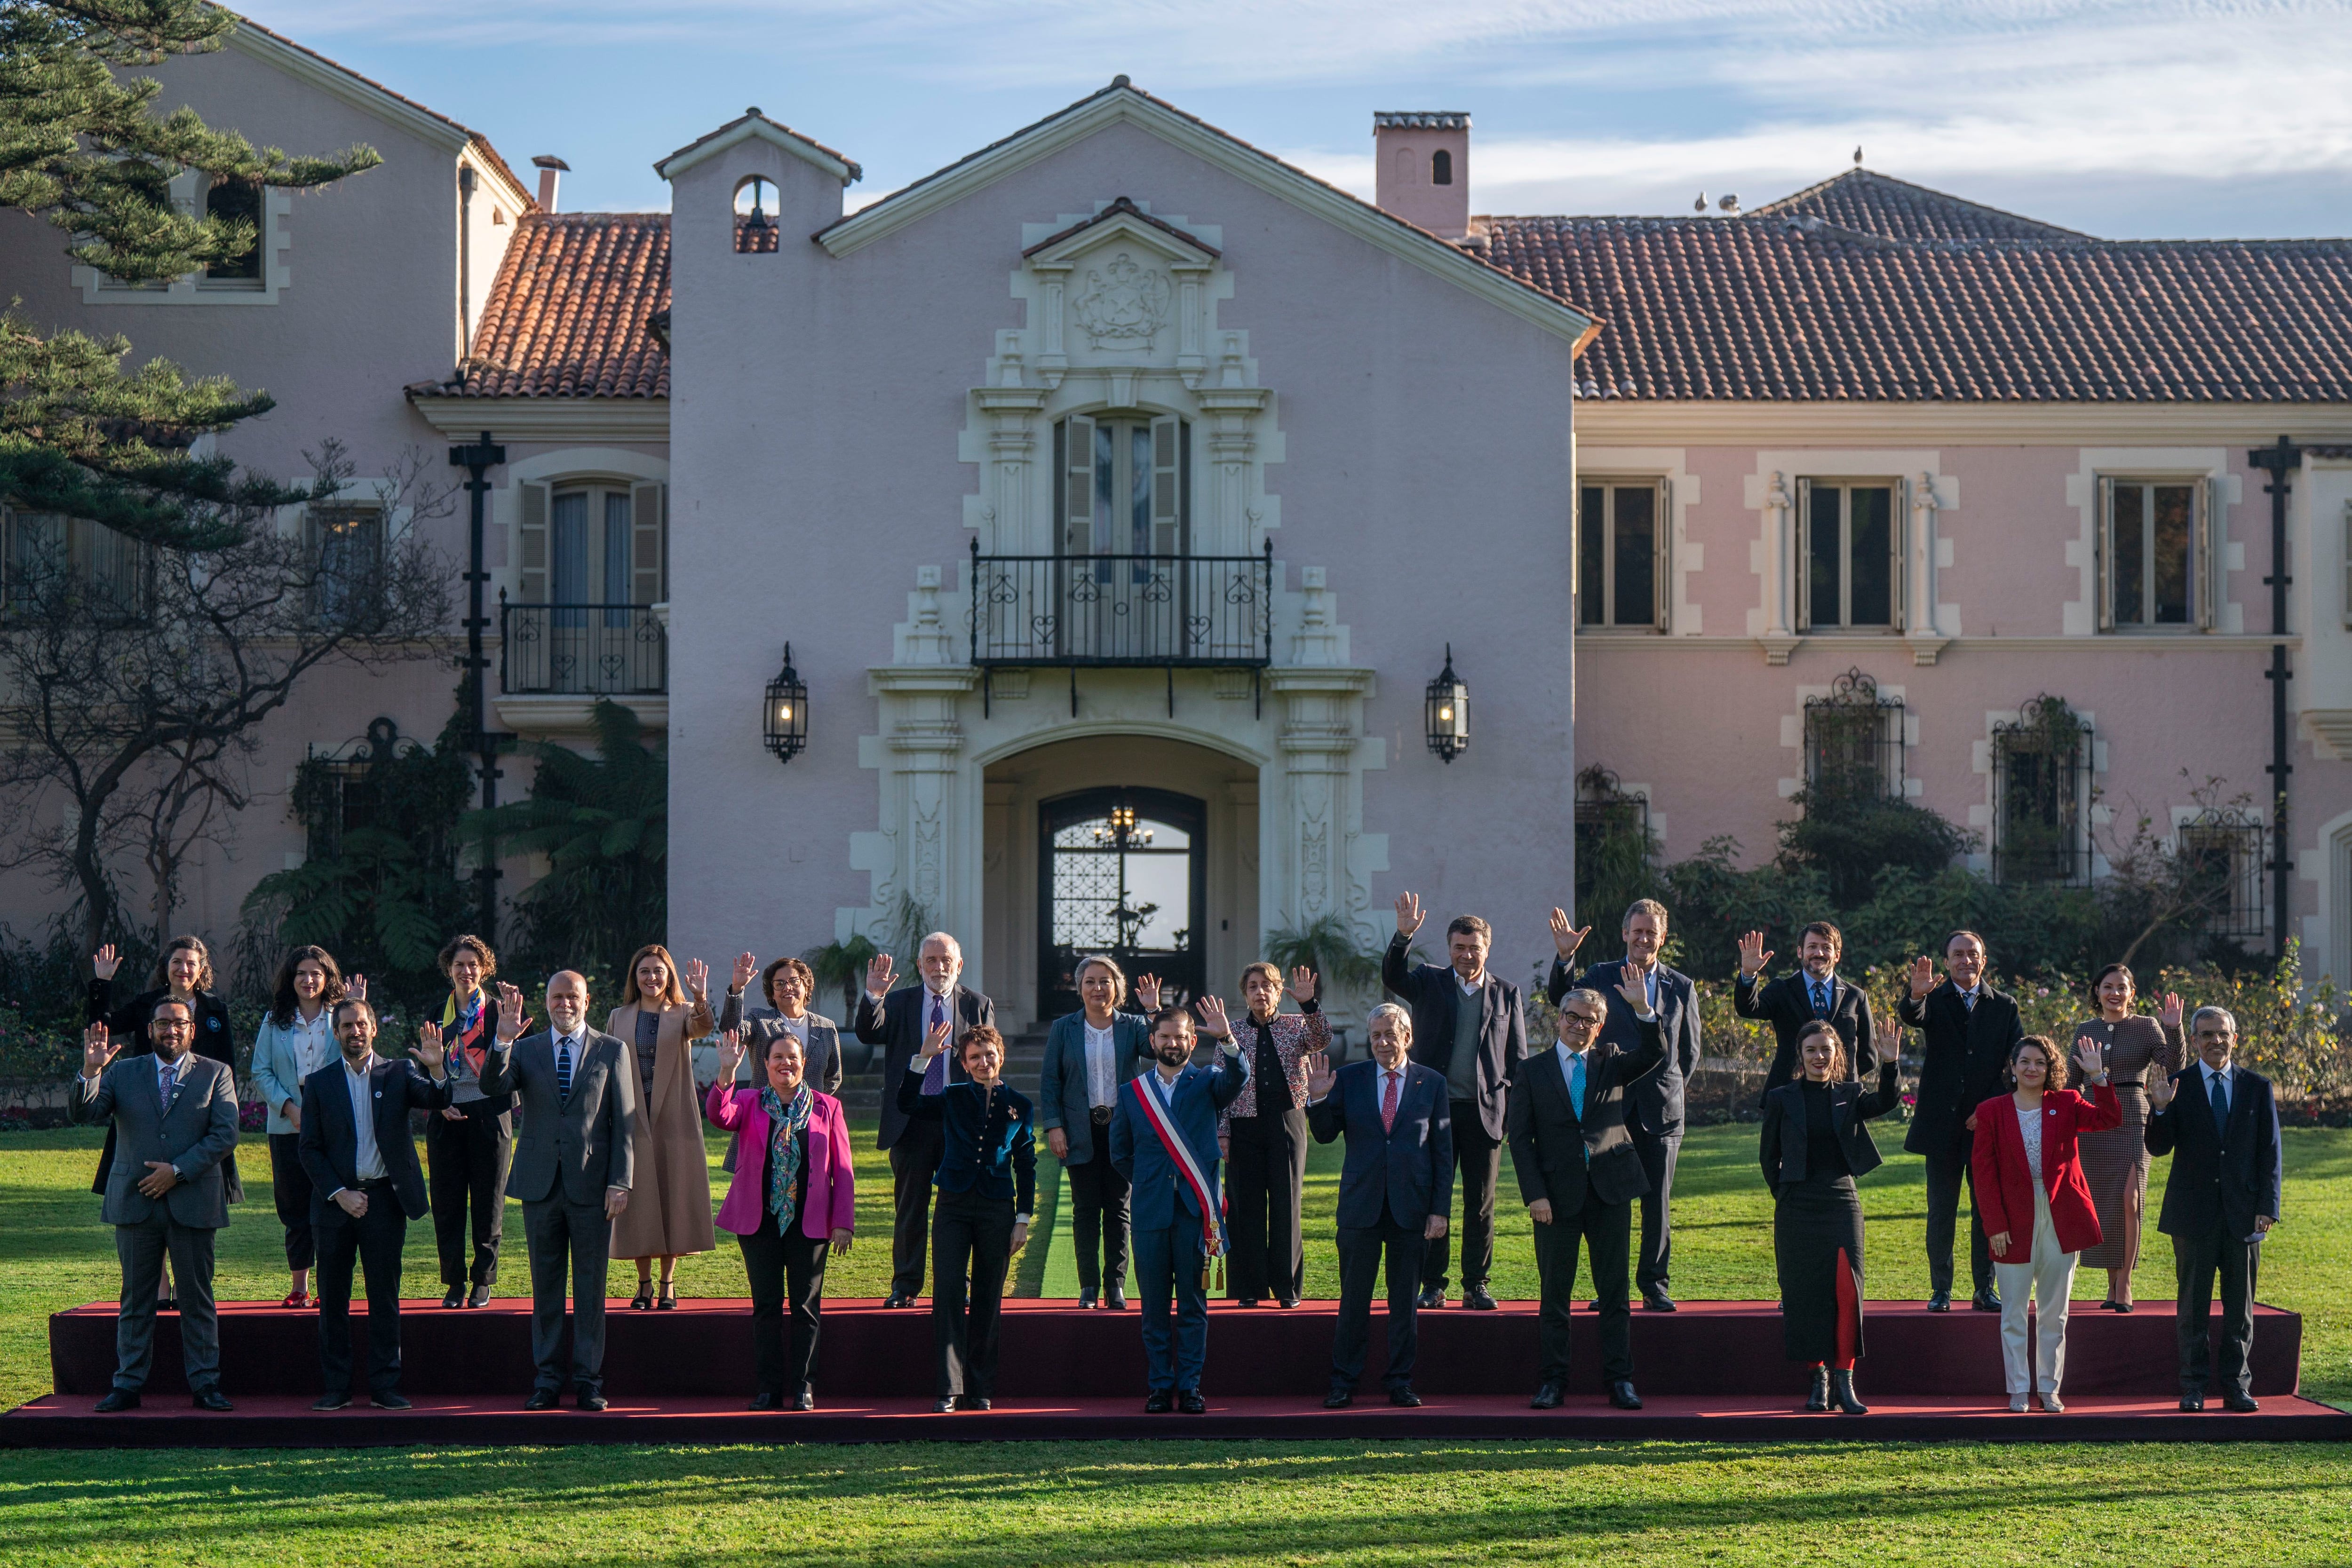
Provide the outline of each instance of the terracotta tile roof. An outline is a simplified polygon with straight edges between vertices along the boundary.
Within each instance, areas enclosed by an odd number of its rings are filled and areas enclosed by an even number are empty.
[[[667,214],[575,213],[526,214],[507,250],[476,332],[472,355],[450,382],[422,383],[408,390],[414,394],[439,396],[666,398],[668,394],[668,355],[653,319],[667,315],[670,301],[669,220]]]
[[[1583,397],[1748,401],[1802,400],[2298,402],[2352,401],[2352,240],[2141,242],[2018,239],[1914,240],[1877,237],[1808,217],[1498,217],[1477,220],[1472,241],[1488,258],[1605,322],[1579,366]]]
[[[1864,234],[1901,240],[2023,239],[2035,240],[2087,239],[2088,235],[1987,206],[1858,167],[1748,213],[1750,219],[1811,218]]]

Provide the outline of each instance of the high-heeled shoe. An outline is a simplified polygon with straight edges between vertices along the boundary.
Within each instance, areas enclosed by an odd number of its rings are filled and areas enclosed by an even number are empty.
[[[656,1285],[652,1280],[648,1279],[640,1281],[637,1291],[629,1304],[632,1310],[652,1310],[656,1300]]]
[[[669,1311],[677,1309],[678,1301],[674,1281],[662,1282],[658,1298],[655,1304],[658,1310]]]

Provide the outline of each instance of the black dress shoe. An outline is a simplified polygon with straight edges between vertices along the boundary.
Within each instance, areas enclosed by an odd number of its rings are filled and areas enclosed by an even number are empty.
[[[1945,1312],[1950,1310],[1951,1296],[1949,1291],[1938,1291],[1931,1293],[1926,1310],[1934,1312]]]
[[[487,1306],[491,1299],[490,1286],[485,1283],[476,1285],[467,1298],[464,1304],[467,1308],[477,1309]]]
[[[117,1388],[111,1391],[93,1406],[94,1413],[110,1414],[137,1409],[141,1406],[140,1392]]]
[[[1444,1291],[1437,1288],[1433,1287],[1423,1290],[1416,1301],[1416,1310],[1426,1311],[1443,1309],[1445,1301]]]
[[[207,1387],[194,1392],[192,1396],[192,1403],[194,1407],[211,1412],[223,1413],[232,1411],[235,1407],[232,1402],[223,1396],[217,1387]]]
[[[1234,1304],[1240,1307],[1248,1308],[1256,1308],[1262,1304],[1261,1298],[1252,1297],[1248,1298],[1236,1298]]]
[[[1148,1397],[1143,1409],[1145,1414],[1162,1414],[1171,1412],[1173,1406],[1173,1396],[1171,1390],[1155,1390]]]
[[[1327,1396],[1323,1403],[1325,1409],[1338,1409],[1351,1406],[1353,1400],[1352,1391],[1347,1390],[1334,1389]]]
[[[1823,1365],[1817,1365],[1812,1369],[1810,1394],[1804,1407],[1808,1413],[1826,1413],[1830,1406],[1830,1381],[1828,1369]]]
[[[1301,1298],[1295,1296],[1286,1296],[1277,1299],[1277,1306],[1283,1310],[1294,1310],[1301,1304]]]
[[[2121,1314],[2131,1314],[2137,1310],[2134,1302],[2116,1302],[2111,1304],[2111,1310]]]
[[[371,1394],[370,1402],[376,1408],[390,1410],[405,1410],[413,1408],[412,1401],[395,1391]]]
[[[1990,1287],[1975,1292],[1971,1301],[1971,1310],[1987,1312],[1998,1312],[2001,1311],[2001,1303],[1996,1291]]]
[[[1643,1408],[1643,1402],[1630,1381],[1620,1379],[1609,1385],[1609,1397],[1612,1406],[1623,1410],[1637,1410]]]
[[[602,1412],[608,1407],[608,1399],[599,1392],[583,1392],[577,1396],[576,1405],[580,1410],[591,1412]]]
[[[957,1401],[954,1396],[942,1396],[936,1400],[934,1407],[935,1413],[953,1413],[957,1407]]]
[[[1077,1303],[1081,1309],[1090,1309],[1097,1305],[1098,1291],[1093,1289],[1082,1289]]]
[[[1463,1303],[1465,1308],[1481,1311],[1498,1311],[1497,1302],[1484,1285],[1465,1287]]]
[[[1179,1390],[1176,1396],[1176,1408],[1179,1413],[1192,1415],[1205,1414],[1207,1408],[1204,1397],[1198,1389]]]
[[[442,1305],[446,1309],[457,1309],[464,1306],[466,1299],[466,1292],[463,1287],[451,1287],[446,1291]]]
[[[2179,1400],[2179,1407],[2183,1412],[2200,1413],[2204,1410],[2204,1398],[2202,1395],[2183,1395]]]
[[[1673,1312],[1678,1310],[1677,1304],[1664,1290],[1643,1293],[1643,1310],[1660,1312]]]
[[[1562,1403],[1563,1390],[1558,1383],[1546,1383],[1540,1385],[1530,1401],[1530,1408],[1546,1410],[1557,1408]]]
[[[2224,1390],[2222,1396],[2224,1407],[2231,1412],[2248,1413],[2259,1410],[2259,1402],[2249,1395],[2234,1390]]]
[[[796,1411],[805,1412],[814,1410],[814,1405],[813,1391],[804,1388],[793,1397],[789,1407]]]
[[[310,1406],[315,1412],[330,1412],[348,1408],[352,1401],[350,1393],[331,1393],[324,1394]]]
[[[992,1409],[992,1399],[988,1396],[966,1396],[960,1402],[960,1408],[966,1411],[986,1412]]]
[[[1409,1386],[1402,1386],[1390,1390],[1388,1397],[1391,1405],[1402,1407],[1413,1408],[1422,1406],[1423,1400]]]
[[[912,1296],[895,1291],[882,1302],[883,1308],[892,1310],[905,1308],[912,1305],[915,1300]]]
[[[1107,1310],[1120,1311],[1126,1310],[1128,1304],[1123,1291],[1118,1289],[1111,1289],[1105,1299],[1104,1305]]]
[[[772,1411],[780,1408],[783,1403],[783,1397],[780,1393],[764,1391],[756,1395],[748,1406],[749,1410],[756,1412]]]
[[[526,1411],[538,1412],[551,1410],[556,1407],[560,1397],[554,1389],[540,1388],[534,1390],[526,1402],[524,1407]]]

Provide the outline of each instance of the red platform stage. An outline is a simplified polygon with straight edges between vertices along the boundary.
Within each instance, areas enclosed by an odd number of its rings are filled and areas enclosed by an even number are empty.
[[[1080,1310],[1068,1301],[1008,1301],[994,1411],[939,1416],[929,1409],[933,1359],[928,1311],[885,1311],[869,1300],[827,1304],[813,1413],[748,1413],[751,1336],[745,1301],[690,1301],[670,1312],[609,1312],[606,1413],[520,1411],[531,1384],[527,1304],[506,1299],[476,1312],[412,1301],[404,1313],[405,1412],[310,1412],[319,1385],[315,1313],[255,1302],[223,1307],[223,1388],[240,1406],[226,1416],[194,1412],[184,1392],[175,1319],[162,1320],[144,1410],[96,1417],[89,1406],[111,1384],[114,1305],[79,1307],[50,1319],[56,1393],[0,1418],[0,1446],[339,1446],[394,1443],[868,1441],[1115,1437],[1788,1438],[1793,1437],[2084,1438],[2352,1437],[2352,1416],[2295,1396],[2301,1323],[2294,1312],[2259,1310],[2253,1388],[2264,1407],[2252,1416],[2177,1410],[2173,1312],[2161,1302],[2127,1316],[2079,1308],[2071,1318],[2065,1416],[2011,1416],[2005,1406],[1996,1316],[1963,1312],[1931,1315],[1918,1303],[1873,1303],[1858,1385],[1874,1411],[1866,1421],[1802,1415],[1805,1373],[1782,1358],[1778,1308],[1767,1302],[1686,1302],[1677,1314],[1634,1313],[1633,1354],[1643,1412],[1615,1412],[1601,1397],[1595,1320],[1579,1312],[1569,1402],[1556,1412],[1530,1411],[1538,1327],[1532,1303],[1423,1313],[1418,1411],[1391,1407],[1371,1378],[1350,1411],[1322,1411],[1336,1306],[1314,1301],[1290,1312],[1213,1305],[1203,1416],[1145,1416],[1138,1313]],[[1375,1311],[1371,1365],[1381,1364],[1382,1312]],[[354,1320],[356,1364],[364,1366],[363,1322]]]

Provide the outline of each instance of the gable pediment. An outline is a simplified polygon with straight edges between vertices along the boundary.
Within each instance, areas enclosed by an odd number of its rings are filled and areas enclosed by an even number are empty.
[[[1072,225],[1024,251],[1024,259],[1034,271],[1068,271],[1083,256],[1108,245],[1124,244],[1160,258],[1173,270],[1205,271],[1215,264],[1221,252],[1179,226],[1149,214],[1128,196],[1120,195],[1090,218]]]

